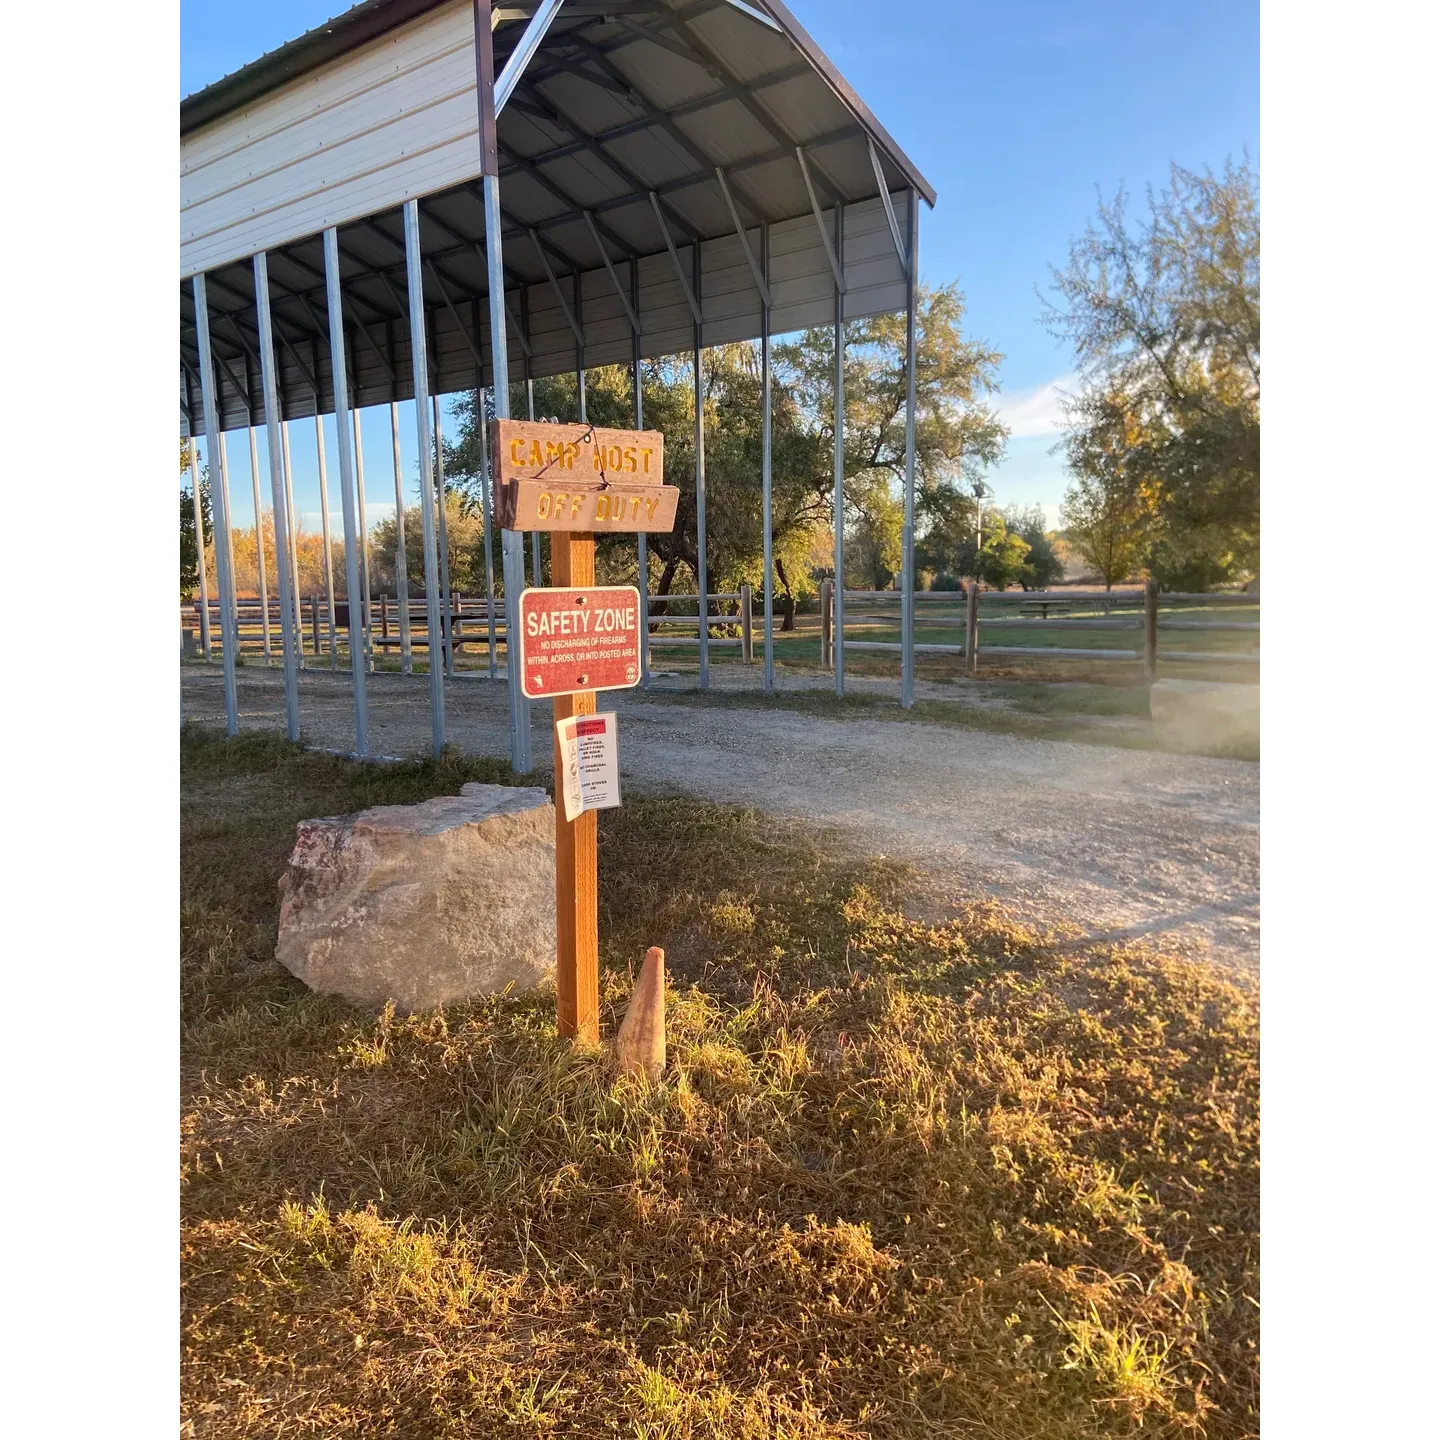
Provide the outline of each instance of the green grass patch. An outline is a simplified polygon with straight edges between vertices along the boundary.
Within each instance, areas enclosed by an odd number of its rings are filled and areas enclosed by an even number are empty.
[[[1257,1041],[1255,993],[1206,966],[1036,932],[991,906],[970,906],[940,925],[905,918],[903,869],[839,860],[823,835],[752,812],[676,798],[642,800],[601,815],[602,1032],[612,1036],[644,945],[664,944],[671,962],[669,1071],[656,1087],[618,1080],[604,1051],[575,1048],[555,1035],[553,991],[491,999],[410,1017],[367,1014],[310,993],[273,963],[278,881],[299,818],[455,791],[465,779],[512,779],[495,761],[356,765],[252,733],[233,740],[192,729],[182,732],[183,1406],[190,1434],[355,1436],[954,1437],[1043,1440],[1129,1435],[1239,1437],[1257,1434]]]

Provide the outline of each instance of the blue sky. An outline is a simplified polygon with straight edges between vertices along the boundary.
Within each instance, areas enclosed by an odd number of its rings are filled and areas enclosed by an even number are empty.
[[[877,6],[873,0],[787,0],[792,10],[934,186],[940,199],[922,219],[922,274],[931,284],[958,279],[967,298],[969,331],[1003,353],[999,409],[1013,431],[1006,458],[989,476],[1001,503],[1044,504],[1053,519],[1066,483],[1059,459],[1048,453],[1055,442],[1056,389],[1069,383],[1072,359],[1039,325],[1036,292],[1095,209],[1097,186],[1108,199],[1122,183],[1139,200],[1147,184],[1163,185],[1172,159],[1190,168],[1222,167],[1227,157],[1259,159],[1259,0],[1017,0],[980,6],[965,0],[916,0]],[[192,92],[347,7],[339,0],[181,0],[181,95]],[[388,411],[375,408],[363,417],[369,522],[393,508]],[[312,529],[320,523],[313,421],[291,426],[297,508]],[[228,451],[236,524],[249,525],[253,514],[246,447],[233,439]],[[402,405],[402,444],[407,473],[415,473],[414,407]],[[338,473],[333,426],[328,420],[330,474]]]

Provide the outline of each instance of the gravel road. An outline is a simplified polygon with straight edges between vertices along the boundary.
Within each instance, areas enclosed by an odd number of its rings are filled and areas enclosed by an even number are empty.
[[[1243,970],[1259,967],[1259,767],[1255,763],[1031,738],[908,721],[854,718],[667,701],[663,692],[622,692],[601,699],[620,716],[622,783],[629,792],[678,791],[836,826],[860,849],[909,861],[923,876],[915,901],[925,909],[992,894],[1038,922],[1078,922],[1094,937],[1147,936]],[[371,747],[376,754],[413,755],[429,750],[430,728],[426,677],[381,673],[370,678]],[[472,754],[508,756],[507,702],[504,683],[463,677],[446,686],[447,725],[451,741]],[[301,715],[306,741],[337,748],[354,745],[348,677],[312,671],[301,676]],[[279,671],[242,667],[238,679],[242,727],[283,726],[283,692]],[[182,669],[185,714],[192,720],[223,724],[223,686],[218,666]],[[549,770],[549,704],[533,706],[532,752],[540,769]]]

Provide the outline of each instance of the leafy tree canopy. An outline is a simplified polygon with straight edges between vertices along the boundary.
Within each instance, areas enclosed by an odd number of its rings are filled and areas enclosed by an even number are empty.
[[[846,419],[845,470],[847,583],[878,588],[890,583],[899,567],[905,449],[904,317],[882,316],[846,323]],[[821,326],[774,347],[772,371],[772,528],[778,592],[795,599],[809,593],[828,568],[815,559],[830,552],[819,533],[833,526],[833,329]],[[955,286],[921,290],[917,300],[917,529],[921,535],[944,519],[949,493],[1002,455],[1007,431],[984,400],[993,388],[999,355],[962,335],[963,302]],[[707,557],[712,590],[762,583],[762,384],[758,344],[736,344],[703,351]],[[682,491],[674,533],[650,537],[653,589],[663,594],[675,587],[677,575],[692,589],[698,561],[694,473],[695,385],[688,355],[644,362],[644,424],[666,436],[666,480]],[[629,369],[617,366],[592,369],[586,375],[586,418],[597,425],[627,427],[634,423]],[[446,448],[446,476],[478,498],[480,469],[477,397],[472,393],[457,399],[460,439]],[[575,378],[564,376],[534,381],[535,415],[567,421],[578,419]],[[634,578],[637,552],[631,536],[599,537],[596,571],[610,579]],[[524,387],[512,387],[511,414],[527,414]]]
[[[1059,550],[1058,537],[1047,529],[1043,510],[1037,506],[1026,509],[1010,506],[1004,513],[1007,529],[1021,539],[1028,547],[1023,573],[1018,581],[1026,588],[1047,588],[1063,578],[1065,566]]]
[[[1125,531],[1147,524],[1144,555],[1163,565],[1162,554],[1207,555],[1200,569],[1222,578],[1259,568],[1260,353],[1258,176],[1247,164],[1227,166],[1219,176],[1172,167],[1169,186],[1162,193],[1147,192],[1145,214],[1132,225],[1124,191],[1099,207],[1096,218],[1073,244],[1066,266],[1053,270],[1053,300],[1046,302],[1044,317],[1054,335],[1071,343],[1084,384],[1069,404],[1065,453],[1082,492],[1071,509],[1091,517],[1083,528],[1093,535],[1095,516],[1108,515],[1110,525],[1128,507]],[[1101,548],[1126,545],[1118,531]]]

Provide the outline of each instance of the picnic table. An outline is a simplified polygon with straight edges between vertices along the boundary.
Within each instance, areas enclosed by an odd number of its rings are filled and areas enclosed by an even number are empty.
[[[1054,608],[1057,614],[1068,614],[1072,608],[1069,602],[1049,599],[1039,599],[1022,602],[1018,608],[1021,614],[1035,615],[1038,611],[1041,618],[1049,618],[1049,611]]]

